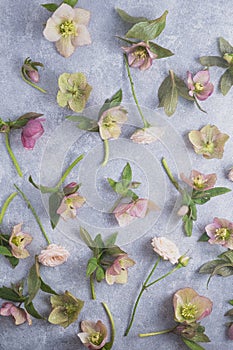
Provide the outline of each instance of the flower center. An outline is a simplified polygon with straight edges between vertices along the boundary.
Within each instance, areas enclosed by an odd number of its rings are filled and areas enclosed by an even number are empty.
[[[94,334],[93,332],[89,338],[90,342],[95,345],[100,345],[103,340],[103,337],[101,333],[99,332],[95,332]]]
[[[64,22],[60,25],[59,30],[60,28],[60,34],[61,32],[62,36],[66,38],[70,36],[71,35],[76,35],[76,28],[73,21],[72,20],[68,20]]]
[[[208,152],[208,153],[212,154],[214,150],[214,144],[215,143],[211,142],[208,141],[205,145],[203,149],[204,152]]]
[[[69,209],[75,209],[75,206],[74,206],[72,198],[67,198],[65,202],[65,203]]]
[[[104,119],[103,121],[103,125],[105,128],[109,128],[113,127],[116,123],[116,121],[112,119],[111,115],[107,115]]]
[[[138,47],[133,53],[134,56],[138,59],[145,59],[148,55],[148,54],[147,50],[143,47]]]
[[[204,87],[203,84],[197,82],[197,83],[194,84],[195,88],[196,93],[197,92],[199,92],[203,91]]]
[[[193,185],[200,189],[204,188],[205,186],[206,180],[202,177],[204,176],[199,175],[193,178]]]
[[[215,238],[216,236],[217,240],[222,240],[224,241],[229,239],[231,234],[230,232],[231,231],[226,228],[218,228],[220,229],[216,229],[215,234]]]
[[[193,304],[189,303],[187,304],[186,304],[182,307],[181,314],[185,319],[190,320],[194,318],[195,318],[195,316],[197,312],[197,306]]]
[[[23,245],[24,237],[22,236],[16,236],[12,238],[12,243],[16,246],[18,247]]]

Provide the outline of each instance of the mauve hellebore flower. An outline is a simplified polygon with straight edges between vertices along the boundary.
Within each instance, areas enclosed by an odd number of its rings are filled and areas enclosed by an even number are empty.
[[[127,254],[121,254],[115,259],[113,263],[106,271],[105,279],[108,284],[111,285],[115,283],[123,284],[127,283],[128,276],[128,272],[127,269],[135,264],[135,261],[129,258]]]
[[[25,310],[19,307],[16,307],[13,303],[9,302],[5,302],[2,306],[0,310],[0,315],[3,316],[12,316],[15,320],[15,325],[20,325],[26,322],[27,321],[30,326],[32,323],[30,316]]]
[[[89,349],[94,350],[102,349],[106,343],[107,337],[107,328],[99,319],[96,323],[92,321],[86,320],[81,322],[81,328],[82,332],[77,334],[79,335],[78,336],[83,344],[83,345]]]
[[[173,299],[173,303],[175,315],[175,321],[181,323],[185,323],[190,324],[200,320],[207,316],[211,313],[213,304],[211,300],[203,296],[200,296],[196,291],[191,288],[185,288],[177,291],[174,295]]]
[[[86,200],[84,197],[80,196],[76,193],[69,195],[64,197],[58,209],[57,210],[57,214],[58,214],[66,221],[71,218],[73,218],[72,219],[76,217],[76,213],[78,208],[82,207]]]
[[[113,212],[115,215],[116,220],[117,220],[120,227],[124,227],[128,225],[128,224],[136,218],[144,218],[147,212],[148,206],[148,200],[146,199],[138,199],[135,201],[133,201],[127,204],[120,204],[115,208]]]
[[[79,8],[73,8],[67,4],[62,4],[53,14],[48,20],[45,28],[43,32],[46,39],[52,42],[56,42],[56,47],[59,53],[66,58],[72,55],[75,50],[78,46],[88,45],[91,44],[91,40],[90,35],[87,29],[88,24],[90,19],[90,12],[86,10]]]
[[[215,217],[212,224],[206,225],[205,230],[210,239],[207,241],[212,244],[218,244],[230,249],[233,250],[233,223],[225,219],[223,219]]]
[[[214,89],[214,88],[213,84],[209,82],[210,78],[210,75],[208,70],[202,70],[204,71],[199,71],[193,78],[190,72],[186,73],[188,74],[187,84],[188,82],[189,95],[193,97],[194,96],[195,98],[195,96],[200,100],[206,100],[212,93]]]
[[[147,70],[152,64],[152,60],[157,58],[157,55],[151,51],[149,45],[148,46],[145,42],[141,42],[136,44],[132,44],[132,46],[128,47],[122,47],[123,51],[126,52],[128,58],[128,62],[129,66],[134,68],[138,68],[141,70]]]
[[[198,191],[207,190],[213,188],[216,182],[217,178],[216,174],[214,173],[205,175],[195,170],[192,170],[189,178],[186,178],[184,174],[181,174],[181,179],[190,186],[194,189]]]
[[[32,240],[32,236],[26,233],[23,233],[21,230],[22,224],[17,224],[19,225],[14,226],[12,233],[9,240],[9,244],[11,248],[11,252],[14,257],[21,259],[26,258],[30,255],[28,251],[25,248],[26,246],[30,244]]]
[[[41,123],[42,122],[46,120],[43,118],[40,119],[33,119],[29,120],[25,126],[23,127],[21,135],[21,140],[24,148],[31,150],[33,149],[37,140],[41,137],[44,132],[44,129]]]

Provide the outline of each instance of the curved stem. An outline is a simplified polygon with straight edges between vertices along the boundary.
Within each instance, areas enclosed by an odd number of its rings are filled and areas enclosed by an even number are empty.
[[[102,302],[102,304],[106,312],[110,322],[111,326],[111,339],[109,343],[108,342],[109,346],[108,348],[109,350],[111,349],[114,342],[115,336],[115,326],[113,318],[111,313],[106,303],[104,302]]]
[[[91,294],[93,300],[96,300],[96,296],[94,282],[94,274],[91,274],[90,276],[90,280]]]
[[[181,193],[182,193],[182,192],[178,184],[178,183],[173,176],[171,172],[165,159],[166,158],[162,158],[162,162],[161,160],[164,169],[171,182],[177,190]]]
[[[114,213],[113,212],[118,205],[124,197],[122,196],[120,196],[116,201],[110,211],[110,213]]]
[[[102,165],[103,166],[105,166],[107,164],[109,157],[109,143],[107,139],[105,141],[104,139],[105,154],[104,159]]]
[[[177,265],[171,270],[170,271],[159,278],[157,279],[145,286],[145,288],[148,288],[154,284],[158,282],[166,277],[170,275],[174,272],[181,268],[182,266],[183,265],[179,264]]]
[[[81,155],[73,161],[71,165],[67,168],[65,172],[56,186],[56,188],[58,188],[59,189],[62,184],[65,180],[66,178],[74,167],[75,167],[78,162],[82,160],[84,156],[82,155]]]
[[[127,336],[131,328],[134,321],[136,311],[141,297],[144,291],[147,287],[148,286],[146,286],[149,280],[153,274],[161,258],[159,257],[145,281],[141,289],[134,305],[134,306],[131,318],[128,326],[125,332],[124,336]]]
[[[5,133],[5,141],[7,150],[13,162],[19,176],[22,177],[23,175],[19,165],[15,157],[10,145],[9,137],[9,133]]]
[[[31,211],[35,219],[39,226],[42,233],[48,244],[51,244],[51,242],[48,237],[45,231],[37,214],[34,208],[27,197],[23,192],[24,191],[20,190],[14,183],[14,185],[17,190],[21,195],[24,200],[27,204],[28,207]]]
[[[146,333],[142,334],[138,334],[139,337],[145,337],[158,335],[172,332],[176,327],[169,329],[156,332]]]
[[[38,90],[43,93],[47,93],[47,91],[33,83],[25,77],[24,69],[22,67],[21,74],[22,78],[25,82]]]
[[[15,196],[19,193],[15,192],[13,193],[8,197],[3,205],[0,215],[0,224],[1,224],[6,211],[8,207],[11,202],[15,197]]]
[[[141,117],[145,128],[147,128],[151,126],[145,118],[139,105],[136,95],[134,87],[134,85],[130,71],[130,70],[127,57],[125,53],[124,56],[124,58],[126,66],[127,72],[131,87],[132,94],[137,107],[139,113]]]
[[[206,111],[202,109],[202,108],[198,102],[196,97],[194,93],[194,97],[193,95],[194,99],[194,101],[199,110],[205,113],[208,113]]]

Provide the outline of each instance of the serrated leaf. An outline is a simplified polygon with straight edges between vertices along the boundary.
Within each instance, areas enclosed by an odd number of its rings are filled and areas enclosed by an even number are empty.
[[[0,254],[5,256],[12,257],[12,254],[9,249],[3,246],[0,246]]]
[[[216,259],[217,260],[213,260],[206,263],[202,265],[198,272],[200,273],[207,274],[212,274],[215,269],[218,265],[224,264],[225,262],[224,260]]]
[[[77,116],[73,115],[75,116],[68,116],[65,118],[71,121],[76,122],[78,123],[77,127],[82,130],[84,130],[92,132],[97,132],[99,131],[99,127],[97,121],[86,117],[84,116]]]
[[[124,187],[128,187],[130,184],[132,180],[132,171],[131,167],[129,163],[127,163],[122,172],[122,183]]]
[[[95,274],[97,282],[101,282],[105,277],[105,270],[100,266],[98,266],[96,270],[96,273]]]
[[[174,53],[170,51],[170,50],[158,45],[159,44],[157,44],[153,42],[149,41],[150,51],[151,51],[157,55],[156,59],[159,59],[169,57],[173,55],[174,55]]]
[[[224,96],[228,93],[231,88],[233,84],[233,76],[228,68],[221,77],[220,80],[220,89],[222,93]]]
[[[222,37],[220,37],[219,40],[219,48],[222,55],[224,55],[226,53],[230,54],[233,53],[233,46],[231,46],[229,42]]]
[[[114,233],[108,237],[105,241],[105,247],[107,248],[112,247],[115,243],[117,238],[118,232],[116,232]]]
[[[41,4],[41,6],[45,8],[50,12],[55,12],[59,6],[60,5],[58,5],[54,3],[51,3],[47,4]]]
[[[222,57],[216,56],[204,56],[199,58],[200,62],[203,66],[211,67],[209,66],[216,66],[224,68],[227,68],[229,66],[227,62]]]
[[[162,16],[154,20],[153,20],[137,23],[126,33],[125,37],[128,38],[134,38],[139,40],[146,41],[152,40],[159,36],[164,29],[166,24],[166,17],[169,11],[165,11]]]
[[[148,21],[148,19],[144,17],[135,17],[131,16],[123,10],[118,8],[115,9],[123,21],[134,24],[141,22]]]
[[[191,101],[195,102],[193,97],[189,95],[189,90],[187,86],[183,80],[178,77],[174,74],[175,82],[178,92],[179,96],[180,96],[185,99]]]
[[[60,205],[62,200],[61,196],[62,195],[57,192],[54,192],[49,198],[49,213],[50,217],[51,225],[53,229],[55,228],[59,220],[60,216],[61,215],[57,214],[57,211]]]
[[[206,232],[202,234],[198,241],[201,242],[208,242],[208,241],[210,238],[207,234]]]
[[[192,350],[206,350],[203,347],[196,343],[186,338],[182,337],[183,342]]]
[[[92,239],[89,233],[82,227],[80,227],[80,236],[83,241],[92,251],[95,246],[95,242]]]
[[[35,308],[32,302],[28,304],[26,301],[24,305],[26,310],[31,316],[32,316],[37,319],[44,319],[44,317],[40,315],[36,309]]]
[[[40,289],[44,292],[49,294],[58,295],[58,293],[57,293],[47,284],[43,281],[41,277],[40,276],[41,286],[40,284]]]
[[[41,285],[40,273],[39,268],[39,264],[36,258],[36,261],[34,265],[31,268],[29,272],[27,281],[28,289],[28,298],[26,303],[24,304],[30,304],[35,297],[39,290]]]
[[[90,276],[97,268],[98,267],[98,263],[97,259],[93,257],[94,258],[90,258],[88,261],[86,271],[86,276]]]
[[[0,298],[3,299],[16,302],[21,302],[25,301],[25,297],[21,296],[20,296],[12,289],[4,286],[0,288]]]
[[[63,3],[65,3],[71,6],[72,7],[73,7],[77,4],[78,0],[63,0]]]

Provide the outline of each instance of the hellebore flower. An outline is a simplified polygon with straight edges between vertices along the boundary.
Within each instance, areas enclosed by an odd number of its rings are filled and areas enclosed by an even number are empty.
[[[188,74],[187,84],[188,82],[189,95],[193,97],[194,96],[196,96],[201,101],[205,100],[213,93],[214,87],[212,83],[210,83],[210,75],[208,70],[201,70],[203,71],[199,71],[193,78],[191,73],[190,72],[186,73]]]
[[[88,24],[90,19],[90,12],[86,10],[79,8],[74,9],[67,4],[62,4],[53,14],[48,20],[45,28],[43,32],[46,39],[52,42],[55,42],[56,47],[59,53],[66,58],[72,55],[77,47],[91,44],[91,40],[90,35],[87,29]]]
[[[9,302],[5,302],[2,306],[0,310],[0,315],[3,316],[11,316],[13,317],[15,321],[15,325],[20,325],[26,322],[27,321],[30,326],[32,323],[32,321],[29,314],[23,309],[19,307],[16,307],[13,303]]]
[[[44,131],[44,129],[41,123],[42,122],[46,120],[43,118],[40,119],[33,119],[29,120],[25,126],[23,127],[21,135],[21,140],[24,148],[31,150],[33,149],[37,140],[43,135]]]
[[[185,323],[190,324],[200,320],[207,316],[211,313],[213,304],[211,300],[205,297],[199,295],[196,291],[191,288],[186,288],[178,290],[175,294],[173,298],[173,302],[175,317],[175,321],[181,323]]]
[[[144,42],[139,42],[141,43],[133,44],[129,47],[122,47],[123,51],[127,54],[128,62],[129,66],[134,68],[138,68],[141,70],[146,70],[150,68],[152,64],[152,60],[156,59],[158,56],[157,54],[153,53],[150,49],[149,45]]]
[[[168,239],[164,237],[154,237],[151,243],[154,251],[165,260],[169,260],[172,264],[175,264],[179,262],[179,259],[181,256],[177,247],[173,242]]]
[[[29,253],[25,248],[26,246],[30,244],[33,238],[32,237],[32,236],[26,233],[24,233],[21,231],[22,223],[15,226],[14,227],[11,235],[9,240],[9,244],[11,248],[11,252],[13,256],[19,259],[27,258],[30,254]]]
[[[69,253],[65,248],[59,245],[54,244],[50,244],[43,250],[41,252],[38,256],[38,260],[41,264],[46,266],[53,267],[60,265],[67,261],[68,258],[70,254]]]
[[[75,182],[72,182],[70,183],[63,188],[63,191],[66,196],[76,193],[78,189],[81,186],[79,185]]]
[[[50,323],[62,326],[64,328],[68,327],[70,324],[76,321],[81,310],[84,304],[85,303],[81,300],[80,300],[75,297],[70,293],[67,290],[64,294],[58,295],[53,295],[50,297],[50,301],[52,305],[52,310],[49,316],[48,320]]]
[[[149,144],[154,142],[158,140],[162,136],[163,132],[161,128],[151,126],[151,127],[136,130],[131,136],[130,139],[134,142],[140,144]]]
[[[93,350],[102,349],[106,343],[107,337],[107,328],[99,319],[96,323],[92,321],[86,320],[81,322],[81,328],[82,332],[77,334],[79,335],[78,336],[86,348]]]
[[[57,103],[62,107],[68,107],[72,110],[76,112],[82,112],[85,107],[87,101],[91,92],[92,88],[87,82],[86,76],[82,73],[76,73],[72,74],[64,73],[59,76],[58,83],[60,89],[57,95]]]
[[[80,196],[76,193],[64,197],[61,203],[61,204],[57,210],[57,214],[58,214],[66,221],[71,218],[75,218],[76,216],[77,210],[75,209],[82,207],[86,200],[84,197]]]
[[[128,224],[136,218],[144,218],[147,212],[148,206],[148,200],[146,199],[138,199],[135,201],[133,201],[127,204],[120,204],[115,208],[113,212],[115,215],[116,220],[117,220],[120,227],[124,227],[128,225]]]
[[[125,123],[127,120],[127,111],[121,106],[116,106],[118,107],[113,107],[103,112],[98,122],[100,135],[103,140],[107,140],[111,138],[118,139],[120,135],[121,131],[121,124]]]
[[[230,138],[227,134],[221,133],[219,129],[216,126],[212,125],[212,126],[208,124],[208,125],[204,126],[200,131],[196,130],[191,131],[188,136],[190,141],[194,147],[194,151],[198,154],[202,154],[204,158],[210,159],[215,158],[221,159],[223,156],[225,142]]]
[[[207,225],[205,228],[207,235],[211,238],[207,241],[211,244],[218,244],[230,249],[233,250],[233,222],[231,222],[225,219],[222,219],[215,217],[212,224]]]
[[[194,189],[198,191],[207,190],[213,188],[217,180],[217,177],[215,173],[205,175],[201,173],[196,170],[192,170],[191,173],[190,178],[186,178],[184,174],[181,174],[181,179],[190,186]]]
[[[127,254],[121,254],[115,259],[113,263],[106,271],[106,276],[105,274],[106,282],[110,285],[111,285],[115,283],[123,284],[127,283],[128,275],[128,271],[126,270],[134,265],[135,265],[135,261],[129,258]]]

